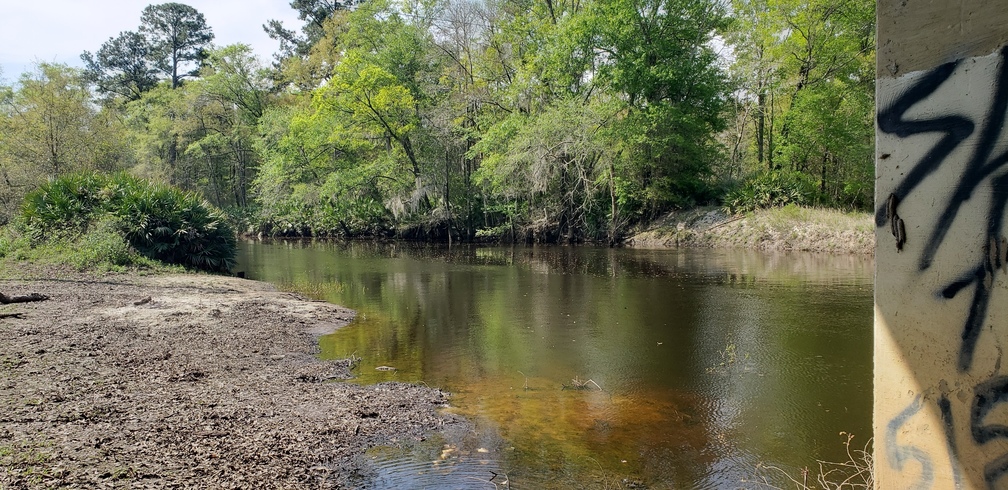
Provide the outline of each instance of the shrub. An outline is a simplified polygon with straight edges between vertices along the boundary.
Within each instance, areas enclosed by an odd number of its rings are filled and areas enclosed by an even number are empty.
[[[121,238],[143,256],[169,263],[215,272],[227,272],[233,267],[236,244],[235,233],[220,211],[194,193],[182,191],[174,187],[137,178],[125,173],[110,175],[94,173],[69,174],[50,181],[26,196],[22,210],[20,225],[34,242],[49,241],[84,234],[90,227],[99,225],[118,232]],[[113,244],[108,241],[108,252],[116,259]],[[112,240],[106,235],[98,233],[96,240]]]
[[[809,205],[814,202],[816,191],[814,183],[805,175],[798,172],[780,171],[764,171],[749,178],[740,186],[726,195],[725,200],[726,207],[730,213],[738,213],[747,212],[759,209],[784,206],[789,204],[804,205]]]
[[[71,244],[68,261],[81,270],[94,268],[104,264],[117,267],[133,264],[134,252],[119,231],[121,226],[117,220],[106,217],[95,223],[90,229]]]
[[[96,212],[100,213],[106,211],[102,207],[103,201],[108,201],[100,197],[99,193],[108,178],[96,173],[80,173],[67,175],[57,179],[52,179],[34,191],[27,194],[22,205],[21,222],[34,242],[50,240],[57,235],[75,235],[84,231],[89,223],[94,220]]]
[[[60,266],[69,266],[81,271],[122,271],[129,267],[169,271],[180,266],[171,266],[139,254],[125,239],[121,231],[121,225],[117,219],[109,215],[89,225],[85,231],[79,234],[61,233],[52,238],[33,243],[21,222],[0,228],[0,273],[5,273],[7,267],[14,266],[19,273],[25,272],[23,261]]]

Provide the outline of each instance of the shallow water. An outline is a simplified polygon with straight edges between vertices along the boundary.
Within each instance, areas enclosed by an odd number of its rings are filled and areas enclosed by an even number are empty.
[[[816,467],[816,460],[846,461],[843,432],[856,434],[853,445],[861,448],[871,432],[872,261],[868,258],[705,250],[655,251],[585,247],[447,247],[400,244],[297,242],[242,243],[238,261],[249,277],[312,290],[316,296],[358,310],[358,318],[349,326],[320,340],[323,357],[339,358],[354,354],[363,358],[356,382],[420,381],[452,391],[453,410],[477,421],[476,432],[431,441],[403,450],[379,450],[368,455],[375,463],[374,487],[387,488],[504,488],[505,478],[511,488],[606,488],[639,483],[651,488],[752,488],[764,477],[783,483],[781,472],[760,468],[770,464],[798,477],[801,467]],[[377,371],[378,366],[394,366],[396,371]]]

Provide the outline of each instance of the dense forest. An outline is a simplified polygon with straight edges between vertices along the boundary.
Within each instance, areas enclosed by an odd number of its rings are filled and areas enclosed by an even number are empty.
[[[122,32],[81,55],[82,68],[40,62],[0,92],[0,220],[13,219],[25,195],[54,176],[87,170],[121,172],[195,191],[226,211],[244,232],[267,235],[357,237],[389,236],[458,241],[489,239],[556,242],[617,241],[631,228],[671,210],[706,204],[724,205],[735,211],[791,203],[866,210],[872,201],[875,28],[874,0],[364,0],[347,4],[336,0],[292,0],[303,24],[291,27],[274,20],[263,27],[281,46],[272,60],[258,59],[247,45],[218,46],[202,14],[185,4],[167,3],[145,7],[136,31]]]

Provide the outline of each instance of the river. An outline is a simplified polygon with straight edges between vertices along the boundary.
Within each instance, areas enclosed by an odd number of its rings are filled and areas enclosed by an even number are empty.
[[[492,247],[292,241],[240,243],[238,262],[249,278],[273,282],[359,311],[352,324],[320,340],[323,358],[362,357],[354,382],[371,383],[389,380],[426,383],[452,392],[452,410],[475,421],[474,431],[367,454],[374,462],[372,486],[379,488],[665,488],[759,488],[764,480],[784,488],[788,476],[802,481],[801,468],[818,469],[818,460],[845,462],[847,434],[854,434],[850,449],[863,449],[871,433],[872,377],[872,260],[864,257],[715,250],[645,250],[586,247]]]

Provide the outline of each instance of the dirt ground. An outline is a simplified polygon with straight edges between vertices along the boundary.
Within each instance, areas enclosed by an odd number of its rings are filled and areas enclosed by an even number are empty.
[[[428,387],[394,383],[365,386],[333,381],[349,377],[349,361],[318,361],[317,336],[346,324],[354,316],[351,310],[277,291],[268,284],[234,278],[200,275],[144,276],[126,273],[92,278],[62,273],[58,280],[0,280],[0,292],[10,295],[44,293],[50,300],[3,306],[0,313],[23,313],[22,318],[0,318],[0,488],[341,488],[365,486],[369,473],[363,452],[372,446],[411,444],[438,430],[457,429],[466,422],[437,410],[447,405],[448,393]]]

